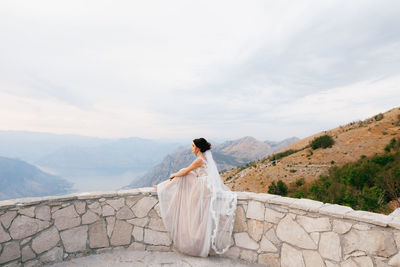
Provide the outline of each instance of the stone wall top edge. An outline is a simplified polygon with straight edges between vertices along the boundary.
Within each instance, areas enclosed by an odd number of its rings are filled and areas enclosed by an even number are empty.
[[[58,195],[38,197],[33,197],[21,198],[5,200],[0,201],[0,210],[3,210],[12,208],[16,208],[35,205],[43,203],[58,202],[68,201],[73,200],[84,200],[105,198],[116,197],[121,196],[119,197],[138,195],[138,194],[153,195],[158,193],[152,188],[146,187],[148,188],[139,188],[129,189],[110,191],[104,191],[86,192],[76,193],[64,195]]]
[[[391,216],[358,210],[354,210],[350,207],[326,203],[309,199],[299,199],[264,193],[260,193],[236,191],[238,200],[245,200],[258,201],[270,204],[275,204],[293,209],[297,209],[301,210],[344,219],[349,219],[362,222],[366,222],[372,224],[385,227],[392,227],[400,230],[400,219]],[[153,187],[141,187],[143,188],[126,189],[122,190],[108,191],[84,192],[65,195],[23,198],[0,201],[0,210],[4,210],[9,209],[35,205],[43,203],[58,202],[74,200],[86,200],[116,197],[123,197],[143,194],[146,195],[156,195],[157,193]]]

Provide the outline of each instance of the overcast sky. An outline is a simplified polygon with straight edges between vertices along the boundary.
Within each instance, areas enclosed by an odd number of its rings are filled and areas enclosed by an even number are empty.
[[[34,1],[0,0],[0,130],[23,130],[56,133],[70,133],[102,137],[180,138],[190,139],[202,136],[212,139],[232,139],[250,135],[260,140],[279,140],[293,136],[301,138],[400,106],[400,1],[369,1],[365,0],[339,1],[252,1],[175,1],[138,1],[64,0]]]

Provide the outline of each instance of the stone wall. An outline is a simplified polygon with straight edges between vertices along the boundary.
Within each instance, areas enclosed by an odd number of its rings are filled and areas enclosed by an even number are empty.
[[[38,198],[31,198],[0,201],[0,266],[39,266],[89,254],[124,248],[136,250],[173,251],[173,244],[162,223],[156,193],[153,187],[119,191],[86,193]],[[400,266],[400,220],[389,216],[361,211],[355,211],[348,207],[323,203],[305,199],[295,199],[266,194],[238,192],[238,204],[231,248],[223,256],[264,264],[268,266],[328,266]]]

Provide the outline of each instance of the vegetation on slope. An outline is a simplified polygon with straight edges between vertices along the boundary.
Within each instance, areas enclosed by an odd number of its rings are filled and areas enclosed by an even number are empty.
[[[364,210],[385,213],[389,213],[388,203],[393,200],[397,200],[400,196],[400,138],[397,139],[393,138],[385,148],[385,153],[371,157],[362,156],[358,161],[352,163],[348,163],[340,167],[334,166],[329,169],[328,175],[321,175],[319,179],[309,184],[304,184],[300,181],[289,185],[289,190],[277,190],[278,186],[271,185],[268,192],[300,198],[308,198],[324,202],[350,206],[354,209]],[[285,188],[284,182],[278,181],[281,188]]]

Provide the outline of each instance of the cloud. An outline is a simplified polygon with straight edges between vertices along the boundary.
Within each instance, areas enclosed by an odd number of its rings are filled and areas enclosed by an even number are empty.
[[[207,134],[216,138],[234,138],[249,135],[262,139],[281,139],[295,135],[303,137],[320,130],[384,111],[398,105],[400,97],[396,85],[400,72],[400,30],[399,1],[355,1],[351,2],[339,1],[252,1],[245,4],[241,1],[93,1],[7,1],[0,2],[0,101],[3,105],[0,129],[31,130],[72,133],[108,137],[136,136],[153,138],[172,137],[188,138]]]

